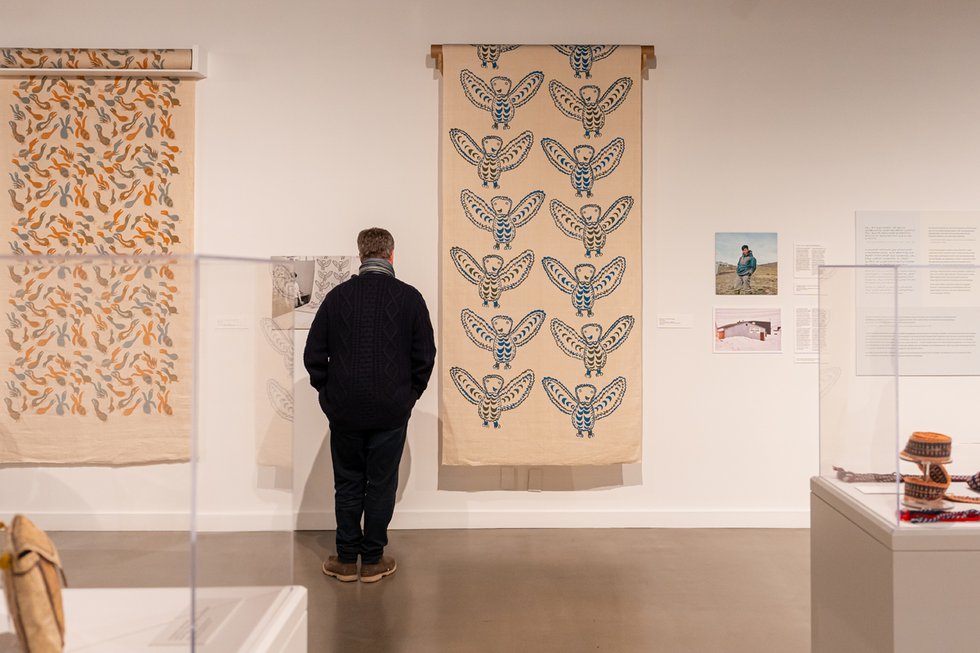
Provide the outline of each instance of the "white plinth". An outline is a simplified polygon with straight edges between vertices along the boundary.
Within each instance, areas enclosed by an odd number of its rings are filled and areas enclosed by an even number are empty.
[[[975,598],[980,582],[980,529],[976,524],[904,525],[900,527],[895,522],[896,496],[867,496],[827,479],[811,479],[811,557],[812,653],[921,653],[977,651],[977,630],[972,626],[976,611]]]
[[[106,589],[65,589],[63,595],[66,618],[66,653],[171,653],[190,650],[187,634],[190,600],[190,588],[110,588]],[[196,651],[208,653],[307,653],[307,592],[303,586],[282,587],[246,587],[202,588],[197,591],[198,635]],[[0,600],[0,634],[12,631],[4,603]]]

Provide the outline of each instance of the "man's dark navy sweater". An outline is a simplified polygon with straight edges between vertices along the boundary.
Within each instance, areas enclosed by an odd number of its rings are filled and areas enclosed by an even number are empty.
[[[354,430],[394,429],[405,424],[415,403],[427,386],[434,364],[436,350],[429,313],[421,294],[413,287],[388,274],[373,272],[357,275],[330,291],[319,308],[310,330],[304,354],[304,363],[310,375],[311,385],[319,392],[319,402],[333,429]]]

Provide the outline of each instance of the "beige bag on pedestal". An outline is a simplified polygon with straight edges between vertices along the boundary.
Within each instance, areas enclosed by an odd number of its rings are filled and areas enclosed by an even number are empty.
[[[6,536],[0,563],[4,577],[4,588],[8,609],[25,653],[61,653],[64,648],[65,623],[61,595],[61,586],[64,575],[57,551],[47,534],[22,515],[16,515],[13,521],[12,528],[8,529],[0,522],[0,528]]]

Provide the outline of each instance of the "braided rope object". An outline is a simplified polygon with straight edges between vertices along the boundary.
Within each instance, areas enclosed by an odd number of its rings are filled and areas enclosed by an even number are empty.
[[[964,482],[974,491],[980,492],[980,472],[972,476],[962,475],[949,475],[944,466],[933,462],[929,467],[929,482],[947,487],[954,482]],[[875,482],[886,482],[895,483],[897,474],[859,473],[853,472],[839,467],[833,467],[837,478],[846,483]],[[943,496],[932,500],[939,500],[944,498],[950,501],[959,503],[980,504],[980,497],[973,497],[955,494],[951,494],[947,492]],[[920,485],[926,479],[922,476],[901,474],[899,482],[905,483],[910,480],[912,484]],[[919,505],[926,498],[913,496],[909,497],[908,489],[906,489],[905,495]],[[925,475],[925,467],[924,463],[917,463]],[[917,490],[920,494],[923,490],[921,487]],[[950,480],[944,482],[944,477]]]
[[[959,522],[974,521],[980,521],[980,510],[975,510],[974,509],[961,511],[921,510],[905,510],[901,511],[900,516],[901,520],[913,523]]]
[[[833,466],[837,480],[847,483],[876,482],[888,482],[892,483],[896,482],[896,473],[866,473],[852,472],[841,467]],[[975,491],[980,492],[980,472],[972,476],[964,475],[950,475],[951,482],[959,482],[968,483],[969,487]],[[901,474],[898,482],[903,482],[906,475]]]

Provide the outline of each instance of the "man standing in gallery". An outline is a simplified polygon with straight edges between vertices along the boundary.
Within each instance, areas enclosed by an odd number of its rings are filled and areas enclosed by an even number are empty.
[[[343,581],[358,580],[357,556],[361,556],[360,581],[375,582],[396,571],[395,559],[383,554],[387,541],[387,529],[394,511],[399,466],[411,410],[427,386],[434,364],[436,350],[428,308],[418,290],[396,278],[393,266],[394,239],[387,230],[372,227],[359,233],[357,241],[361,264],[358,274],[330,291],[321,304],[310,329],[304,354],[304,363],[330,426],[330,443],[335,482],[336,554],[323,563],[323,573]]]
[[[756,259],[747,245],[743,245],[741,249],[741,255],[738,261],[736,271],[737,276],[734,287],[736,294],[751,294],[751,277],[756,270],[757,264]]]

